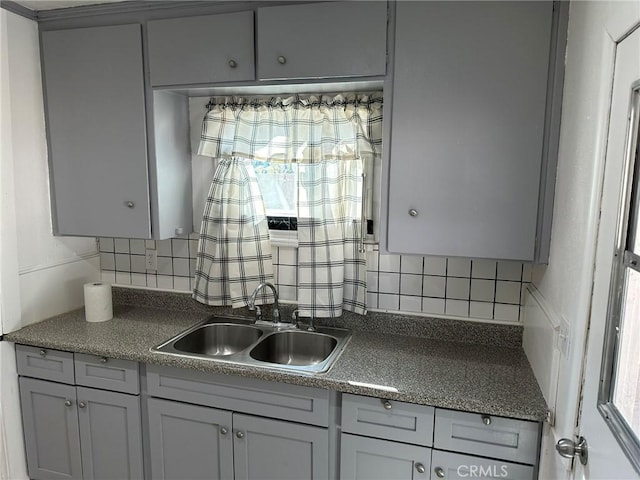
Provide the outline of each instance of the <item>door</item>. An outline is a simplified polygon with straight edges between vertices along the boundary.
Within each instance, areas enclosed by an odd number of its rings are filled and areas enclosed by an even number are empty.
[[[328,441],[328,430],[324,428],[233,413],[234,451],[234,461],[236,480],[327,480],[329,476]]]
[[[430,478],[431,449],[430,448],[342,433],[341,439],[341,463],[340,472],[342,480],[425,480]]]
[[[46,381],[20,377],[19,381],[25,443],[29,476],[34,480],[83,479],[82,471],[75,387]]]
[[[637,188],[639,163],[631,145],[632,132],[639,127],[629,118],[633,84],[640,80],[640,28],[617,44],[605,169],[604,186],[602,194],[601,215],[598,237],[590,326],[585,365],[579,434],[586,439],[588,456],[586,466],[578,461],[574,462],[576,469],[575,478],[594,479],[638,479],[640,471],[634,469],[621,444],[630,444],[624,441],[620,442],[612,433],[612,428],[605,420],[606,408],[598,405],[602,403],[602,394],[599,390],[602,377],[606,385],[609,367],[603,367],[603,350],[606,358],[614,358],[606,355],[608,342],[606,334],[607,318],[615,302],[610,294],[612,282],[615,277],[613,266],[616,262],[616,244],[623,234],[618,235],[618,224],[633,225],[633,221],[628,222],[618,212],[627,211],[632,202],[632,195],[622,196],[626,186],[625,173],[632,171],[624,162],[635,163]],[[633,295],[635,294],[635,312],[628,310],[619,334],[623,342],[619,357],[624,357],[625,341],[635,336],[634,343],[627,362],[622,358],[619,365],[627,364],[631,371],[635,371],[636,402],[640,403],[640,390],[638,390],[640,367],[637,347],[640,337],[638,310],[640,306],[638,295],[640,287],[629,283],[618,292],[626,291],[626,305],[633,305]],[[637,419],[636,434],[640,431],[640,419]],[[640,416],[640,406],[636,405],[636,414]],[[618,375],[616,382],[620,382],[624,375]],[[636,202],[640,192],[636,189]],[[636,216],[634,228],[638,229]],[[636,99],[636,103],[640,108],[640,100]],[[629,277],[634,275],[629,268]],[[624,269],[624,258],[620,264]],[[633,178],[630,174],[629,186]],[[623,248],[626,239],[622,238]],[[635,330],[628,328],[635,325]]]
[[[140,403],[138,396],[81,387],[77,387],[77,399],[79,426],[82,454],[83,476],[84,480],[107,480],[111,479],[130,480],[143,478],[143,464]]]
[[[150,398],[148,402],[149,438],[151,465],[151,478],[159,480],[191,480],[210,479],[230,480],[234,478],[233,463],[233,443],[231,439],[231,428],[232,416],[230,412],[171,401]]]

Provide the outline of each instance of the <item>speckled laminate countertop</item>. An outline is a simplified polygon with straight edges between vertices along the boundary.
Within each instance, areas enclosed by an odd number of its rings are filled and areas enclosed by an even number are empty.
[[[22,344],[137,361],[255,378],[286,383],[332,389],[338,391],[379,397],[439,407],[540,421],[544,419],[547,407],[522,348],[446,341],[437,339],[370,331],[355,330],[348,345],[327,373],[314,376],[300,375],[255,367],[237,366],[218,362],[177,357],[150,352],[150,348],[159,344],[210,315],[202,311],[183,311],[126,305],[114,305],[114,319],[101,323],[89,323],[84,320],[84,308],[63,314],[5,335],[6,340]],[[388,386],[397,389],[397,393],[353,384],[349,382]]]

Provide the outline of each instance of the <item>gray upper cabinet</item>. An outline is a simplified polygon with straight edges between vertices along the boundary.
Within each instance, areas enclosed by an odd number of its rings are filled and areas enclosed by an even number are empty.
[[[262,80],[271,79],[291,79],[372,76],[384,75],[386,70],[387,2],[334,2],[300,5],[292,5],[258,8],[257,17],[258,78]]]
[[[161,86],[204,84],[220,82],[247,81],[255,80],[254,53],[254,36],[253,11],[235,13],[150,21],[147,25],[149,46],[149,61],[151,86]]]
[[[61,235],[130,237],[151,238],[150,198],[147,165],[147,141],[142,54],[142,34],[140,25],[118,25],[42,32],[41,40],[52,197],[55,233]]]
[[[390,122],[386,248],[389,252],[531,261],[536,260],[536,239],[539,235],[539,211],[541,178],[544,174],[543,155],[553,17],[553,2],[400,2],[396,7],[394,70]]]

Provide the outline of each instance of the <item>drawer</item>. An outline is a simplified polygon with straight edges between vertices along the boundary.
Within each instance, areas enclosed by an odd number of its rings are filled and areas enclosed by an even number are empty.
[[[156,365],[147,365],[147,389],[150,396],[164,398],[240,412],[327,427],[329,422],[329,390],[278,383],[249,378],[231,376]]]
[[[76,384],[84,386],[132,394],[136,394],[140,393],[139,380],[139,368],[138,363],[130,360],[113,359],[105,357],[77,353],[74,355],[76,378]]]
[[[20,345],[16,345],[16,353],[17,371],[19,375],[33,377],[62,383],[73,384],[75,379],[74,370],[73,353],[36,347]]]
[[[507,462],[442,451],[437,450],[433,450],[431,462],[432,472],[432,478],[444,478],[449,480],[466,479],[473,478],[513,480],[534,480],[534,467]]]
[[[348,394],[344,394],[342,406],[342,430],[345,432],[427,446],[431,446],[433,437],[434,407],[418,405],[396,401]]]
[[[440,409],[436,409],[434,435],[434,448],[463,452],[534,465],[537,463],[538,447],[539,424],[535,422],[485,415]]]

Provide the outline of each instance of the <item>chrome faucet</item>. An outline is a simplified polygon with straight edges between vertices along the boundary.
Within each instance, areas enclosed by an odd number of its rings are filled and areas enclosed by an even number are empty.
[[[256,321],[262,321],[262,312],[260,306],[256,306],[255,303],[258,292],[265,287],[269,287],[273,292],[274,297],[275,301],[272,315],[272,322],[276,324],[280,323],[280,314],[279,309],[278,294],[276,289],[274,285],[268,282],[261,282],[256,288],[252,294],[249,301],[248,308],[251,311],[256,311]]]

